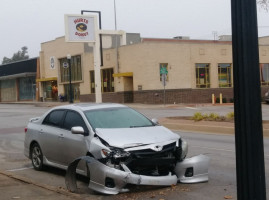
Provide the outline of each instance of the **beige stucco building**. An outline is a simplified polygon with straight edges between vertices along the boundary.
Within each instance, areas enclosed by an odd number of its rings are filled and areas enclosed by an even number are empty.
[[[166,103],[196,103],[211,102],[211,94],[218,96],[221,92],[227,102],[233,99],[232,46],[229,36],[221,37],[221,40],[208,40],[168,39],[140,38],[139,34],[126,34],[126,43],[120,43],[121,39],[114,36],[103,36],[103,66],[101,67],[102,97],[104,102],[118,102],[122,103],[126,102],[147,103],[163,103],[164,99],[164,90],[165,88],[165,99]],[[69,70],[66,66],[66,57],[69,53],[72,57],[72,83],[74,100],[83,102],[88,101],[95,102],[94,65],[93,48],[87,44],[81,43],[66,43],[64,37],[62,37],[41,44],[40,61],[40,79],[36,80],[40,83],[40,98],[47,101],[58,100],[59,94],[65,97],[69,96]],[[259,38],[260,67],[262,88],[265,91],[269,82],[269,37]],[[159,74],[161,70],[164,75]]]

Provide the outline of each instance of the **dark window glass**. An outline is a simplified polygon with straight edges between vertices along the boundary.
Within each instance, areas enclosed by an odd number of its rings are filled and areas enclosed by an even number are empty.
[[[87,128],[80,114],[76,112],[70,111],[68,111],[65,118],[64,123],[64,128],[68,130],[71,130],[72,127],[79,126],[83,127],[84,131],[87,132]]]
[[[209,64],[197,63],[196,66],[196,87],[199,88],[210,88],[210,79]]]
[[[71,59],[71,80],[74,81],[81,81],[82,79],[81,59],[81,56],[79,55],[75,56],[72,56]],[[69,82],[70,79],[69,74],[69,67],[63,67],[66,66],[68,62],[67,58],[61,58],[63,59],[59,59],[60,65],[60,72],[61,82]]]
[[[266,64],[260,64],[260,71],[261,85],[269,85],[269,65],[268,63]]]
[[[101,72],[101,82],[102,86],[101,91],[104,92],[114,92],[114,84],[113,69],[111,68],[107,69],[102,69]],[[90,71],[90,81],[91,93],[95,93],[95,76],[94,71]]]
[[[95,93],[95,80],[94,71],[90,71],[90,81],[91,93]]]
[[[218,75],[219,83],[219,87],[230,87],[232,86],[231,81],[231,64],[226,64],[222,63],[224,64],[218,64]]]
[[[59,127],[60,127],[63,116],[65,111],[63,110],[56,110],[54,111],[53,111],[49,114],[48,114],[43,122],[43,124]]]

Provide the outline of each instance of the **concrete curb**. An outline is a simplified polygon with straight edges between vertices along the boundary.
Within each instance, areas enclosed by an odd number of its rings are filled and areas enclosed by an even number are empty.
[[[70,192],[66,189],[62,188],[58,188],[44,184],[34,182],[31,180],[27,178],[16,175],[8,172],[0,171],[0,175],[2,175],[15,180],[28,184],[30,184],[34,186],[36,186],[40,188],[48,190],[56,193],[70,197],[72,197],[74,199],[78,199],[78,200],[82,199],[79,194],[72,193]]]
[[[183,121],[177,122],[179,123],[174,122],[164,121],[163,123],[161,119],[160,124],[170,129],[181,131],[186,131],[195,132],[206,133],[223,134],[227,134],[234,135],[234,126],[225,126],[214,125],[214,122],[210,122],[206,125],[199,124],[199,122],[198,121],[197,125],[185,123]],[[264,137],[269,137],[269,129],[265,128],[264,127],[263,132]],[[184,120],[187,121],[189,120]],[[231,124],[233,125],[233,123]]]

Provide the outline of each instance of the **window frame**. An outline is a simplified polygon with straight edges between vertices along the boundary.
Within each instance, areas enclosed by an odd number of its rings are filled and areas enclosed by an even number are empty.
[[[63,119],[64,119],[66,111],[65,109],[55,109],[57,110],[52,110],[51,112],[47,114],[45,118],[43,119],[42,124],[43,125],[55,127],[60,128],[62,128]],[[47,122],[47,118],[49,118],[51,114],[55,112],[60,112],[58,111],[63,111],[62,117],[61,118],[59,122],[60,123],[56,125],[55,123],[49,123]]]
[[[113,76],[114,70],[114,68],[108,68],[104,69],[101,69],[101,92],[106,93],[111,92],[115,92],[115,87],[114,85],[115,81]],[[90,70],[90,83],[91,93],[93,94],[95,93],[95,77],[94,70]],[[107,80],[108,81],[104,81],[104,76],[106,76]],[[94,87],[91,86],[93,86],[94,84]]]
[[[71,57],[71,81],[74,82],[79,82],[83,81],[83,77],[82,62],[82,56],[80,55],[75,55]],[[60,76],[59,77],[60,83],[64,84],[69,83],[69,67],[65,68],[63,68],[63,64],[64,62],[68,62],[67,58],[61,58],[58,60],[59,64],[59,72]]]
[[[232,64],[230,63],[218,63],[218,84],[219,88],[228,88],[232,87]],[[226,74],[226,79],[227,83],[223,83],[223,84],[220,83],[221,77],[221,69],[227,69]],[[230,65],[226,67],[221,67],[220,65]]]
[[[211,87],[210,78],[210,63],[195,63],[195,76],[196,88],[209,88]],[[199,71],[201,71],[198,69],[202,69],[204,68],[205,70],[205,75],[204,73],[205,78],[204,79],[204,83],[202,84],[199,83],[202,78],[199,77],[200,73]],[[198,67],[201,65],[206,65],[202,67]],[[205,86],[206,87],[201,87],[201,86]]]
[[[268,86],[269,84],[269,63],[261,63],[259,64],[260,76],[260,82],[261,86]],[[266,77],[267,81],[265,80],[264,79],[263,71],[266,71],[267,72]],[[264,69],[266,65],[267,70],[264,70]]]
[[[68,113],[73,113],[77,114],[80,118],[84,125],[82,126],[81,126],[84,130],[85,135],[88,135],[89,134],[89,130],[86,123],[85,122],[85,121],[79,112],[78,112],[74,110],[66,110],[64,117],[62,120],[62,129],[70,131],[72,130],[66,127],[65,126],[65,121]]]

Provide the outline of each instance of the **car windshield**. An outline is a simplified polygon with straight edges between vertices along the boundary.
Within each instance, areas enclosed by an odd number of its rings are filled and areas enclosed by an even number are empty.
[[[132,109],[123,107],[125,108],[119,107],[121,108],[111,108],[101,109],[86,111],[84,112],[89,122],[94,130],[97,128],[130,128],[143,127],[154,126],[153,122],[152,122],[147,118],[138,112]]]

